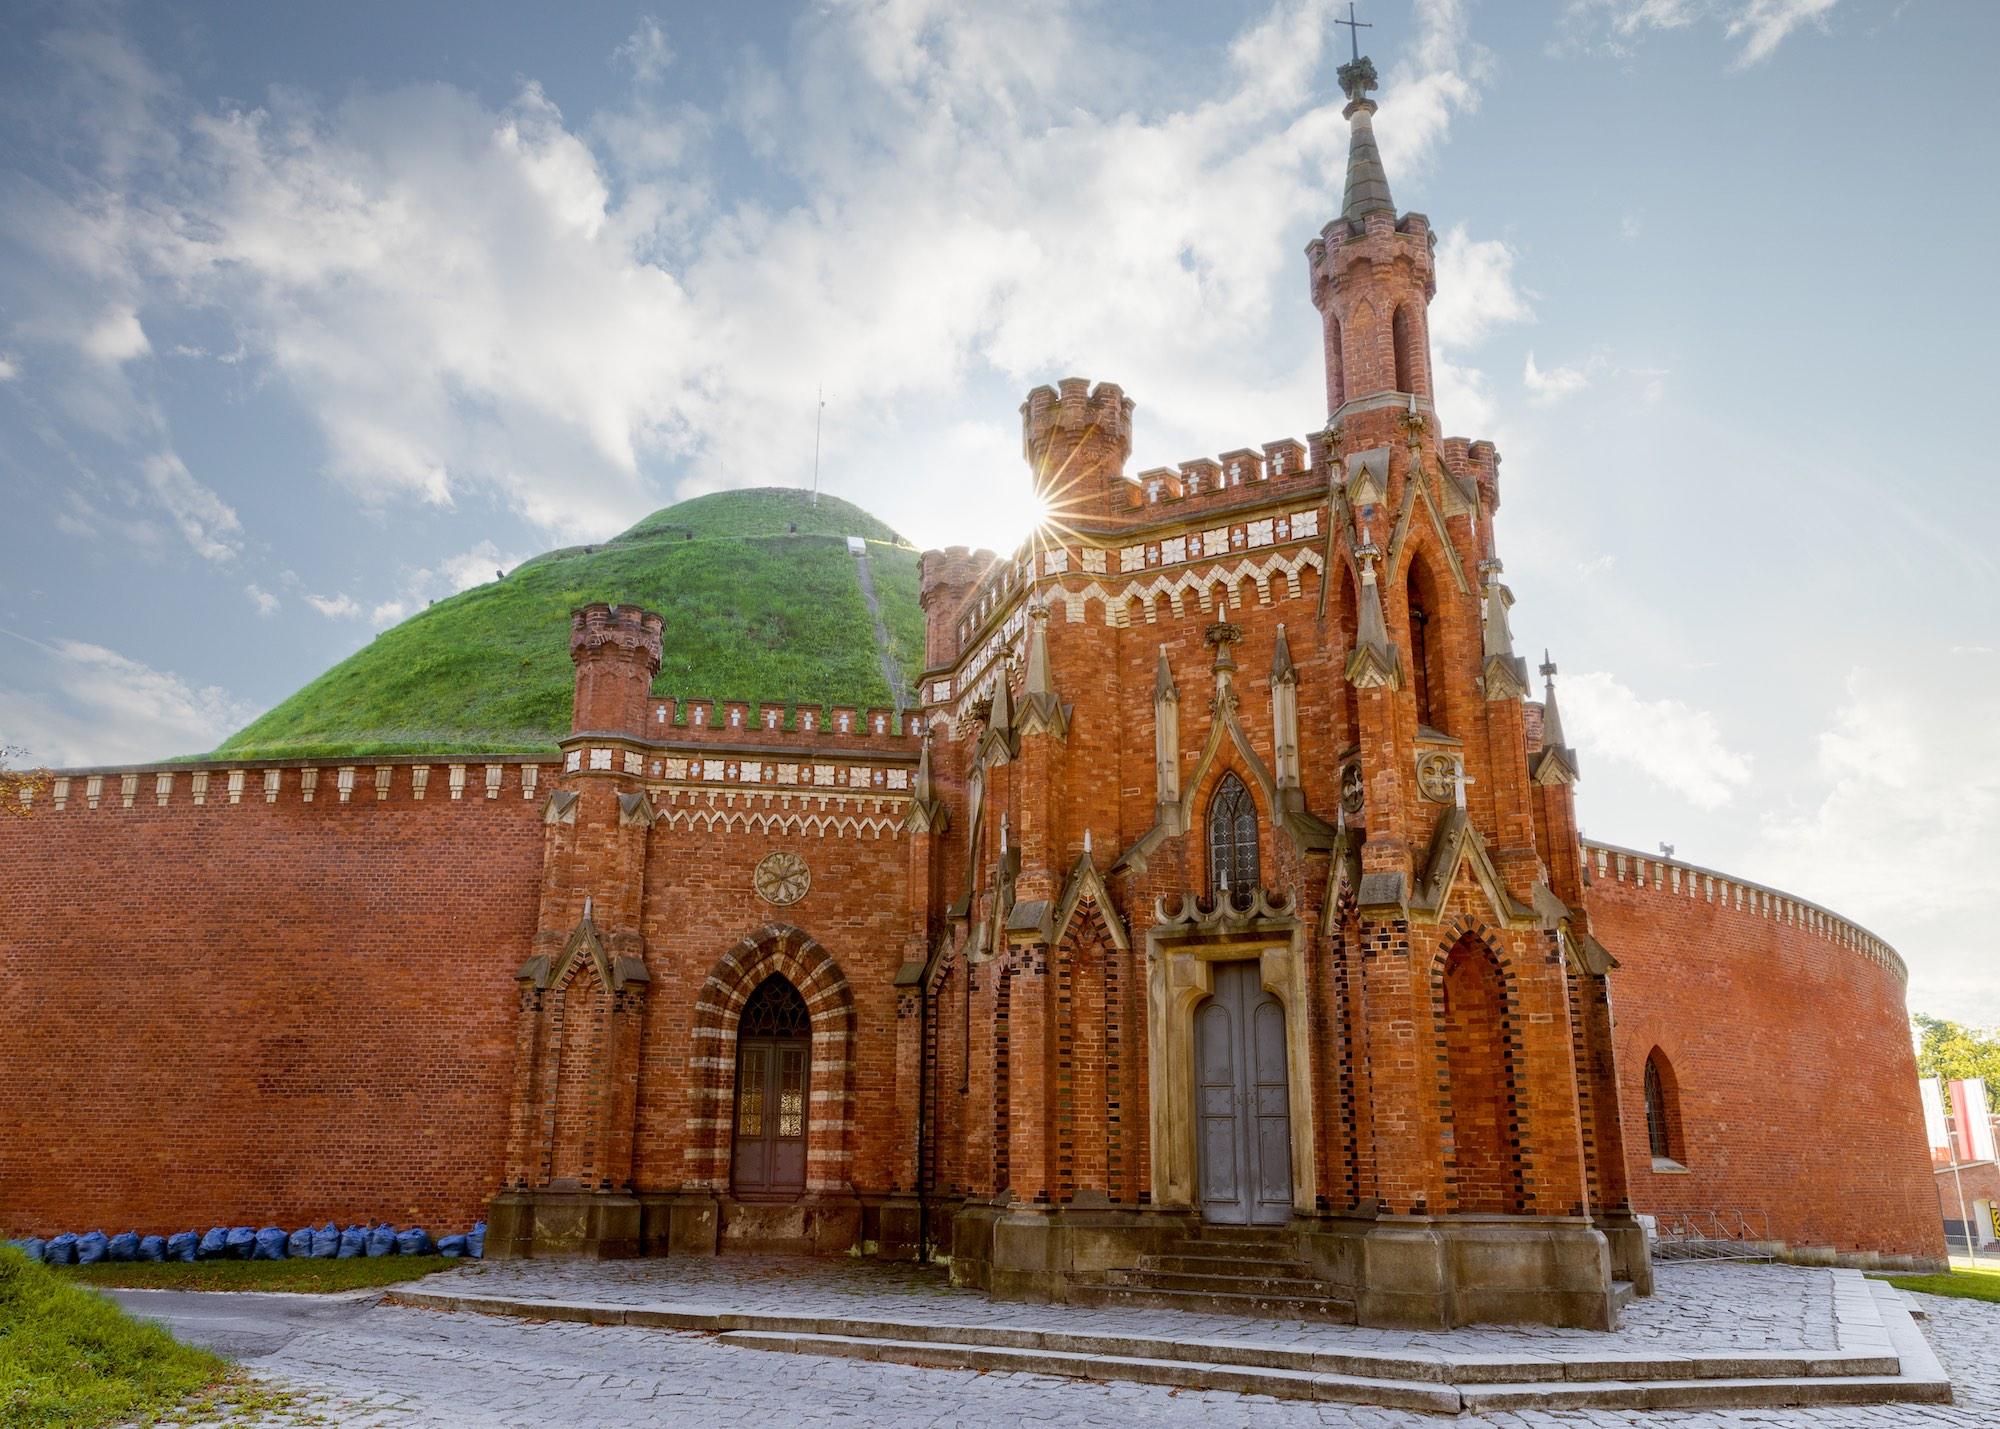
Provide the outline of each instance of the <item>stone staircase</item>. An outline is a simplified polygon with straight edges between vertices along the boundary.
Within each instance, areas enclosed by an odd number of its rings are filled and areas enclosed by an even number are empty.
[[[1271,1228],[1202,1225],[1195,1234],[1170,1242],[1164,1253],[1141,1256],[1134,1267],[1107,1270],[1101,1284],[1078,1287],[1072,1298],[1087,1305],[1173,1309],[1256,1318],[1351,1324],[1356,1320],[1353,1303],[1332,1286],[1316,1278],[1309,1265],[1295,1258],[1295,1244],[1285,1231]]]

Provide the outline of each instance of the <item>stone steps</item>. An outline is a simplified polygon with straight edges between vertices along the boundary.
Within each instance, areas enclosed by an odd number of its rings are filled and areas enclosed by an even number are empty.
[[[1176,1310],[1192,1314],[1237,1316],[1242,1318],[1313,1321],[1336,1324],[1354,1324],[1356,1311],[1350,1301],[1323,1294],[1287,1294],[1283,1283],[1244,1291],[1176,1288],[1143,1284],[1107,1283],[1072,1287],[1071,1302],[1100,1308],[1123,1307]],[[1145,1274],[1127,1271],[1128,1276]]]
[[[1294,1243],[1286,1233],[1271,1228],[1204,1225],[1196,1234],[1171,1241],[1166,1254],[1141,1256],[1134,1267],[1106,1270],[1100,1283],[1076,1291],[1083,1303],[1185,1310],[1189,1312],[1353,1324],[1356,1316],[1350,1299],[1314,1275],[1310,1266],[1292,1257]]]
[[[1022,1307],[1021,1323],[966,1325],[811,1314],[784,1315],[684,1305],[639,1305],[523,1299],[411,1289],[390,1291],[387,1301],[424,1308],[715,1333],[719,1342],[751,1349],[817,1354],[966,1370],[1006,1370],[1424,1410],[1436,1413],[1601,1408],[1632,1410],[1754,1408],[1820,1404],[1949,1403],[1952,1391],[1936,1359],[1894,1288],[1844,1272],[1836,1294],[1842,1351],[1698,1351],[1665,1346],[1655,1350],[1563,1338],[1508,1353],[1462,1353],[1431,1349],[1388,1352],[1218,1337],[1208,1327],[1192,1326],[1178,1339],[1167,1326],[1141,1335],[1037,1328],[1031,1307]]]

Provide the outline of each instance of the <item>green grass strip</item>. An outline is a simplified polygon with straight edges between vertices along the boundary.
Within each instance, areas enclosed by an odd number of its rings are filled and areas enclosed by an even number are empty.
[[[277,1261],[101,1262],[90,1266],[60,1267],[57,1274],[84,1284],[110,1287],[167,1289],[197,1291],[236,1291],[330,1293],[376,1287],[413,1280],[463,1262],[439,1256],[397,1256],[345,1259],[290,1259]]]
[[[1948,1274],[1879,1276],[1897,1289],[2000,1304],[2000,1269],[1990,1270],[1954,1270]]]
[[[129,1317],[117,1305],[11,1249],[0,1247],[0,1426],[60,1426],[71,1429],[154,1417],[222,1384],[229,1366],[214,1353],[179,1343],[164,1328]]]

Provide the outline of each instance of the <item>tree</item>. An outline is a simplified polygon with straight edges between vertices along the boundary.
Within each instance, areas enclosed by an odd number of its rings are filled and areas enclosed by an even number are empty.
[[[0,746],[0,818],[11,816],[27,816],[33,812],[49,782],[49,771],[44,768],[26,766],[25,752],[15,746]]]
[[[1974,1028],[1919,1013],[1911,1017],[1920,1036],[1916,1065],[1921,1076],[1984,1081],[1990,1105],[2000,1105],[2000,1032]]]

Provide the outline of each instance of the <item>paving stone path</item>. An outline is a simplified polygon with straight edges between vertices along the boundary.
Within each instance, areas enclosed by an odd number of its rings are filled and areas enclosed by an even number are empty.
[[[1380,1426],[1384,1429],[1651,1426],[1806,1429],[1810,1426],[1990,1426],[2000,1422],[2000,1306],[1914,1295],[1929,1316],[1925,1332],[1953,1377],[1958,1402],[1950,1406],[1892,1405],[1787,1410],[1522,1412],[1444,1419],[1416,1413],[1024,1374],[988,1374],[760,1352],[723,1344],[704,1334],[450,1314],[386,1305],[305,1322],[281,1347],[244,1360],[248,1368],[318,1395],[316,1422],[356,1429],[417,1425],[707,1425],[1118,1426]],[[530,1285],[547,1286],[553,1298],[656,1299],[657,1277],[670,1267],[673,1283],[688,1290],[691,1275],[733,1300],[769,1294],[772,1306],[793,1312],[837,1297],[874,1311],[886,1295],[901,1318],[944,1305],[959,1322],[971,1306],[1071,1320],[1063,1307],[998,1306],[890,1267],[742,1260],[624,1265],[491,1265],[424,1282],[519,1295]],[[1815,1307],[1824,1273],[1785,1267],[1662,1267],[1662,1295],[1628,1313],[1635,1345],[1704,1338],[1719,1346],[1781,1348],[1830,1331]],[[1478,1329],[1393,1342],[1466,1350],[1567,1336],[1565,1331]],[[1309,1333],[1372,1336],[1389,1333],[1317,1327]],[[1156,1332],[1161,1311],[1144,1313]]]

